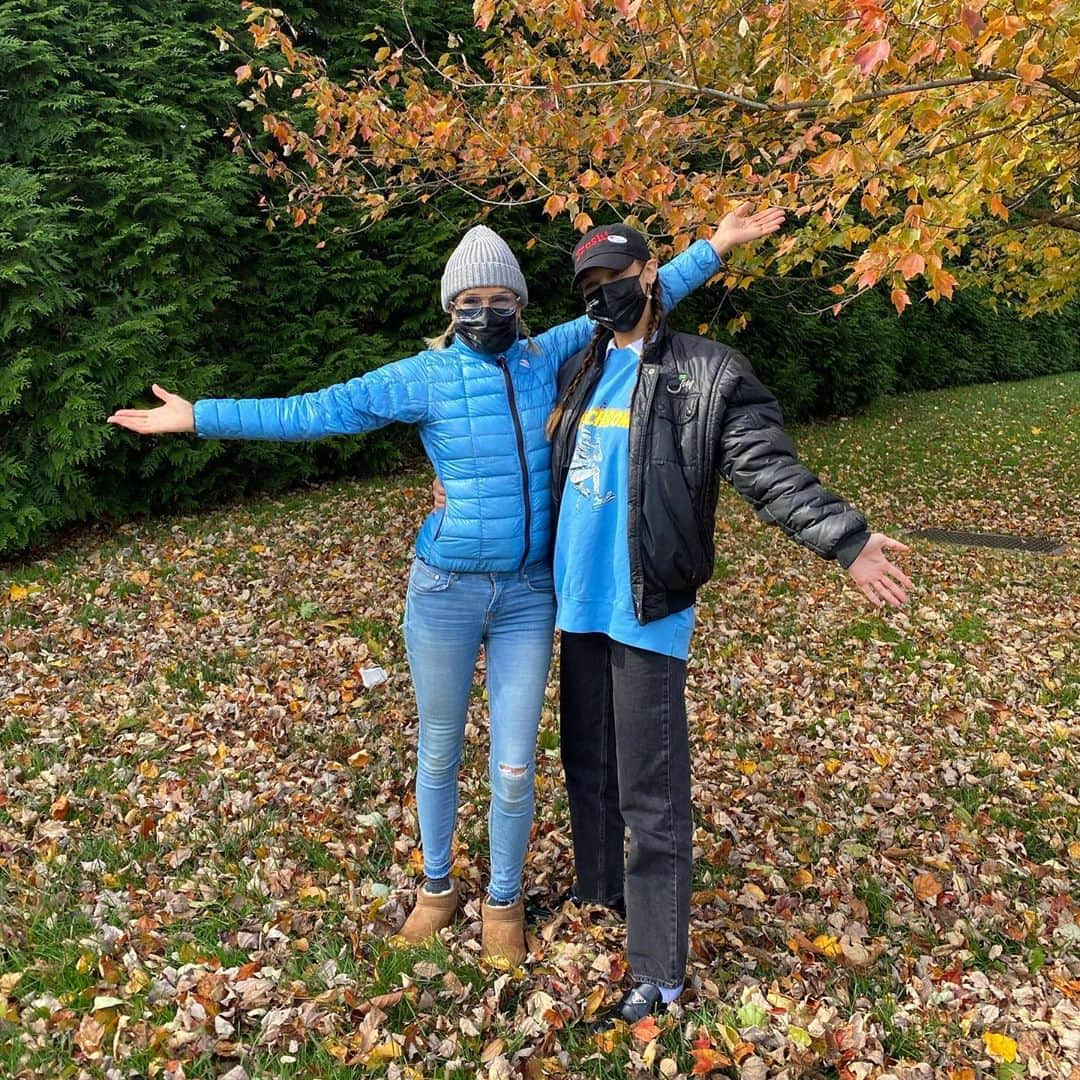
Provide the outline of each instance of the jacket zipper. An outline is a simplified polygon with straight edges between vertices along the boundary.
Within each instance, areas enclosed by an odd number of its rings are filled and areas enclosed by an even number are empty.
[[[659,366],[646,361],[643,354],[639,367],[639,374],[631,396],[629,428],[628,519],[627,523],[632,595],[636,615],[640,624],[642,618],[644,594],[644,575],[640,550],[640,542],[636,545],[630,544],[630,532],[635,521],[640,525],[643,488],[644,484],[643,441],[651,411]],[[644,407],[640,414],[643,418],[638,426],[636,444],[634,440],[635,430],[634,420],[638,413],[636,406],[638,394],[644,379],[646,397]]]
[[[720,392],[721,380],[729,361],[725,360],[713,379],[710,392],[702,403],[705,407],[704,419],[705,441],[705,451],[703,457],[702,482],[699,503],[699,511],[703,520],[710,516],[706,512],[715,478],[714,473],[719,456],[718,443],[722,432],[723,406],[718,418],[715,414],[716,410],[716,397],[722,397]],[[719,425],[721,431],[716,430]]]
[[[514,428],[521,472],[524,504],[525,543],[520,568],[524,569],[527,564],[531,541],[531,499],[524,437],[516,402],[511,376],[504,356],[499,356],[497,362],[503,374]]]

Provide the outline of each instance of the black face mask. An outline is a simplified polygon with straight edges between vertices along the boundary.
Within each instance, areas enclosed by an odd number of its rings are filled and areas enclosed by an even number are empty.
[[[491,308],[486,306],[479,309],[479,314],[465,318],[459,314],[455,314],[454,325],[455,334],[469,347],[478,352],[489,354],[499,354],[510,348],[518,338],[518,311],[507,314],[498,314]]]
[[[590,319],[611,330],[619,332],[628,332],[636,326],[644,313],[648,298],[641,287],[639,276],[617,280],[600,286],[586,296],[586,314]]]

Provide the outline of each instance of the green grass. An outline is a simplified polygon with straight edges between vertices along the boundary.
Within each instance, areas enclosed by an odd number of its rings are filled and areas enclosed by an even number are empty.
[[[950,630],[950,636],[956,641],[972,643],[983,643],[986,639],[986,627],[984,621],[977,616],[969,616],[958,620],[953,624]]]
[[[887,915],[893,907],[893,898],[881,882],[865,874],[855,885],[854,895],[865,904],[868,912],[867,928],[872,935],[883,935],[890,932]]]
[[[124,1075],[157,1075],[175,1055],[189,1077],[218,1077],[240,1060],[251,1077],[340,1077],[387,1073],[387,1065],[343,1064],[330,1050],[357,1030],[368,998],[411,986],[384,1019],[377,1037],[454,1038],[455,1071],[428,1049],[398,1063],[432,1076],[478,1076],[484,1046],[501,1037],[506,1055],[537,1042],[575,1078],[634,1076],[644,1044],[626,1032],[605,1052],[572,1016],[623,943],[621,928],[564,921],[545,955],[489,1005],[496,974],[477,964],[473,906],[446,940],[408,949],[390,936],[413,885],[415,707],[403,678],[338,711],[329,704],[358,659],[333,641],[352,636],[393,673],[404,672],[399,615],[411,524],[422,511],[427,479],[413,474],[390,481],[341,482],[171,521],[143,521],[0,574],[0,601],[14,584],[42,590],[0,606],[0,635],[11,630],[30,659],[0,670],[0,974],[22,972],[5,1016],[22,1016],[36,997],[52,994],[73,1010],[75,1023],[40,1045],[23,1044],[24,1024],[0,1019],[0,1077],[103,1076],[76,1048],[74,1032],[96,995],[117,993],[112,966],[130,954],[151,977],[187,965],[208,976],[256,962],[278,973],[269,1008],[294,1007],[320,997],[335,1034],[300,1037],[295,1050],[257,1043],[261,1014],[242,1017],[239,1059],[150,1042],[176,1015],[177,1005],[140,988],[125,995]],[[1073,947],[1059,932],[1063,882],[1075,876],[1078,672],[1065,640],[1076,593],[1075,555],[1050,560],[916,543],[905,563],[919,583],[908,611],[875,613],[841,585],[842,575],[758,524],[741,501],[724,489],[715,577],[702,592],[690,668],[697,841],[693,886],[713,894],[694,914],[691,978],[713,980],[720,998],[688,997],[683,1018],[663,1017],[656,1051],[688,1076],[701,1029],[721,1048],[724,1024],[742,1038],[752,1021],[779,1038],[779,1018],[747,1006],[742,993],[796,987],[811,1016],[824,1001],[836,1009],[830,1040],[856,1012],[885,1068],[920,1060],[937,1070],[984,1055],[979,1032],[947,1009],[914,1005],[913,971],[935,981],[946,964],[984,973],[1000,994],[1000,1030],[1018,1030],[1011,994],[1017,986],[1045,1002]],[[795,432],[803,457],[893,536],[925,523],[1026,531],[1030,520],[1058,533],[1075,519],[1075,462],[1080,445],[1080,374],[1022,383],[898,397],[846,422],[804,425]],[[570,880],[569,825],[558,760],[557,694],[551,692],[540,735],[538,821],[525,876],[541,896],[554,894]],[[481,683],[473,688],[460,795],[458,867],[474,905],[487,873],[487,708]],[[833,934],[857,919],[883,951],[865,970],[788,945],[794,933]],[[567,1025],[527,1036],[530,1001],[548,992]],[[912,903],[914,877],[932,867],[947,894],[940,905]],[[813,1076],[835,1069],[819,1038],[799,1067]],[[143,630],[166,601],[176,614],[167,631]],[[127,935],[110,958],[102,943],[107,925]],[[1020,528],[1013,515],[1023,493],[1038,493]],[[459,1025],[478,1011],[487,1026],[475,1037]],[[239,946],[237,933],[254,933],[266,949]],[[222,578],[215,591],[191,579],[197,572]],[[462,1002],[442,992],[448,980],[464,986]],[[81,668],[53,664],[77,653]]]

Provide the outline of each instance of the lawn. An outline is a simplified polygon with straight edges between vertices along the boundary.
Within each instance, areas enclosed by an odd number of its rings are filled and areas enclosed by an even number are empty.
[[[1078,716],[1080,373],[889,399],[867,415],[796,429],[802,457],[892,536],[923,526],[1051,535],[1069,542],[1064,555],[1042,556],[914,542],[901,561],[918,585],[906,611],[877,615],[838,571],[759,523],[731,492],[721,493],[716,577],[702,593],[689,680],[697,823],[690,984],[680,1004],[661,1018],[599,1039],[581,1022],[615,994],[623,971],[621,927],[570,905],[534,928],[530,963],[509,973],[478,966],[478,905],[486,868],[486,725],[481,681],[476,684],[463,777],[456,866],[469,898],[458,924],[427,949],[394,942],[420,872],[413,780],[416,722],[399,626],[411,539],[428,503],[428,474],[419,470],[382,482],[345,482],[187,517],[77,533],[37,560],[0,565],[0,1077],[326,1077],[702,1075],[740,1076],[1080,1077],[1080,726]],[[532,899],[550,903],[572,877],[568,825],[557,757],[558,703],[552,682],[540,737],[537,822],[525,879]],[[365,690],[361,670],[377,663],[390,681]]]

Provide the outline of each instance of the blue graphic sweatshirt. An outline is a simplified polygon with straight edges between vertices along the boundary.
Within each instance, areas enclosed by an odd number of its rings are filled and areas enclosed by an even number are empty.
[[[686,660],[696,617],[692,607],[643,626],[637,621],[631,592],[628,530],[629,425],[631,396],[637,380],[642,344],[640,340],[624,348],[609,348],[602,374],[586,411],[582,415],[557,522],[554,561],[554,579],[558,604],[557,627],[576,633],[601,633],[624,644]]]

